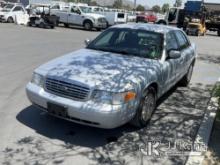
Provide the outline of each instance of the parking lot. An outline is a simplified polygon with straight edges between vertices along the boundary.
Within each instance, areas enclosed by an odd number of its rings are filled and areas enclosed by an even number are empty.
[[[109,164],[153,164],[157,163],[162,164],[184,164],[187,160],[188,155],[163,156],[159,158],[144,155],[140,153],[140,148],[146,146],[147,141],[159,140],[162,144],[169,142],[173,143],[181,138],[184,142],[193,143],[207,106],[210,96],[210,90],[220,75],[220,38],[214,33],[209,33],[203,37],[190,37],[191,40],[196,43],[198,51],[198,57],[191,84],[189,88],[175,87],[160,99],[158,107],[152,119],[147,127],[143,129],[138,129],[133,127],[128,124],[119,128],[111,130],[105,130],[83,126],[49,116],[32,106],[28,100],[25,93],[25,85],[28,83],[35,68],[44,63],[61,55],[78,49],[84,47],[84,40],[88,38],[92,39],[100,33],[98,32],[90,32],[79,29],[59,27],[53,30],[26,27],[7,24],[0,24],[0,98],[0,158],[0,164],[69,164]],[[171,152],[176,153],[174,147]]]

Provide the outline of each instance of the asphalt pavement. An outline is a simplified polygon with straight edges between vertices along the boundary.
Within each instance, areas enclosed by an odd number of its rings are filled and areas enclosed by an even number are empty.
[[[32,106],[28,100],[25,93],[25,86],[30,80],[33,70],[40,65],[48,61],[64,54],[78,49],[84,47],[84,40],[88,38],[92,39],[100,33],[98,32],[90,32],[79,29],[68,28],[44,29],[32,28],[7,24],[0,24],[0,99],[0,164],[83,164],[184,164],[189,156],[177,152],[177,149],[171,147],[178,140],[182,141],[188,145],[192,143],[202,120],[210,97],[210,90],[220,75],[220,37],[210,33],[204,37],[190,37],[191,40],[196,43],[198,51],[198,56],[196,66],[194,70],[192,82],[189,88],[175,87],[160,99],[159,105],[152,119],[147,127],[143,129],[137,129],[127,124],[119,128],[111,130],[106,130],[79,125],[49,116]],[[163,149],[160,153],[160,157],[143,152],[149,145],[151,141],[159,142]]]

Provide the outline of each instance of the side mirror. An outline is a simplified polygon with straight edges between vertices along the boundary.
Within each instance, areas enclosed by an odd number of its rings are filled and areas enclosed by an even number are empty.
[[[91,42],[90,39],[86,39],[84,42],[87,47]]]
[[[169,55],[169,58],[172,59],[176,59],[181,57],[181,55],[180,51],[172,50],[171,50],[168,55]]]

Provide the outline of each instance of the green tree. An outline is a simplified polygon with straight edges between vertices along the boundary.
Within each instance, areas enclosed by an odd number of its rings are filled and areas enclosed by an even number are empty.
[[[182,5],[182,0],[176,0],[175,4],[173,5],[176,7],[181,7]]]
[[[127,10],[132,10],[132,7],[128,4],[126,5],[124,5],[123,8]]]
[[[165,13],[168,11],[169,11],[170,6],[168,5],[170,4],[167,3],[163,4],[163,5],[161,9],[162,12]]]
[[[156,5],[152,7],[152,11],[156,12],[154,13],[159,13],[160,11],[161,10],[159,5]]]
[[[122,8],[123,4],[122,0],[115,0],[113,6],[115,8],[119,8],[117,9]]]
[[[145,7],[141,5],[138,5],[136,8],[137,11],[145,11]]]

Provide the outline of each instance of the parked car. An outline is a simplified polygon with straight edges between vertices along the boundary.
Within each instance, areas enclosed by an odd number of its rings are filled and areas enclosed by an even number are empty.
[[[14,3],[8,3],[0,12],[0,22],[3,22],[14,23],[16,18],[16,15],[25,14],[26,12],[26,11],[22,4]]]
[[[99,14],[104,15],[107,21],[108,26],[112,26],[113,25],[127,23],[128,18],[128,14],[125,12],[118,9],[107,9],[97,6],[89,6],[89,10],[90,9],[92,13],[96,13]]]
[[[51,15],[54,15],[59,17],[59,22],[64,24],[67,28],[70,25],[75,25],[84,27],[87,30],[91,30],[94,28],[96,28],[98,30],[104,29],[107,27],[107,23],[106,19],[103,15],[92,13],[89,7],[87,6],[81,6],[76,4],[74,5],[70,5],[68,9],[58,10],[51,10]]]
[[[130,122],[139,127],[146,126],[152,115],[156,107],[157,100],[170,89],[179,82],[186,87],[189,84],[192,74],[196,58],[196,54],[195,45],[190,42],[185,33],[181,30],[176,28],[151,24],[122,24],[111,27],[102,33],[92,41],[86,40],[87,45],[86,48],[71,53],[53,60],[41,66],[35,70],[31,81],[27,85],[26,89],[28,98],[32,103],[50,114],[67,120],[86,125],[103,128],[114,128]]]
[[[148,23],[149,22],[153,22],[153,23],[157,21],[157,16],[152,12],[147,12],[137,15],[136,21],[137,23],[140,22]]]
[[[187,25],[186,32],[188,35],[193,35],[200,36],[200,35],[204,36],[206,33],[206,29],[205,25],[204,25],[200,23],[190,23]]]
[[[136,22],[136,20],[137,16],[135,12],[130,12],[132,11],[128,12],[127,13],[127,22]]]

